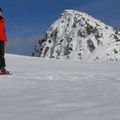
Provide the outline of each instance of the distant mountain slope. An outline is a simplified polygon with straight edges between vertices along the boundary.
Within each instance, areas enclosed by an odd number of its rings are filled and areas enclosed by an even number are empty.
[[[37,45],[35,46],[35,50],[33,54],[33,56],[43,57],[44,58],[51,58],[64,59],[62,58],[68,59],[72,59],[91,60],[116,60],[120,59],[120,32],[116,29],[107,25],[96,19],[85,13],[73,10],[65,10],[62,14],[62,15],[58,20],[54,22],[48,30],[46,34],[43,38],[39,40]]]

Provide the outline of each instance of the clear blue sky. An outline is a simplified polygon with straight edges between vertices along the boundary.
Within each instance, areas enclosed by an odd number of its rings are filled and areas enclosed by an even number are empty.
[[[48,28],[55,20],[59,18],[60,14],[66,9],[71,9],[80,10],[88,13],[95,17],[112,26],[116,27],[120,30],[120,0],[0,0],[0,7],[3,8],[4,15],[6,19],[6,27],[8,38],[8,42],[6,51],[7,53],[11,53],[27,55],[31,55],[36,41],[40,38],[41,35],[45,33]]]

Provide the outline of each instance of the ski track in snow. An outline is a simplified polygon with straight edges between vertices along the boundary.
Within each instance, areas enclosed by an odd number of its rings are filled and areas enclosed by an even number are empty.
[[[0,120],[120,120],[120,62],[85,62],[65,60],[52,60],[36,58],[25,57],[13,55],[6,55],[8,68],[14,74],[10,76],[0,76]]]

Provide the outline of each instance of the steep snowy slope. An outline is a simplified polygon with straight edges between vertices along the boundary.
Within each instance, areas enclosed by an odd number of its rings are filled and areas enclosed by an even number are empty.
[[[35,58],[19,56],[11,55],[6,55],[8,68],[14,74],[11,76],[0,76],[0,120],[120,120],[120,62],[88,62],[72,61],[68,61],[51,59],[47,59]]]
[[[91,60],[115,60],[120,59],[120,32],[116,29],[109,26],[105,24],[85,13],[73,10],[65,10],[61,17],[51,25],[46,34],[43,38],[39,40],[37,45],[35,46],[35,50],[32,56],[36,56],[46,58],[55,58],[59,59],[66,58],[72,59]]]

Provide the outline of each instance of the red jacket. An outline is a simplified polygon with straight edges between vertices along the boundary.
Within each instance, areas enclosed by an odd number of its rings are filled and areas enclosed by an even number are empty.
[[[5,44],[7,41],[7,37],[5,31],[5,19],[2,17],[0,17],[0,41],[3,41]]]

